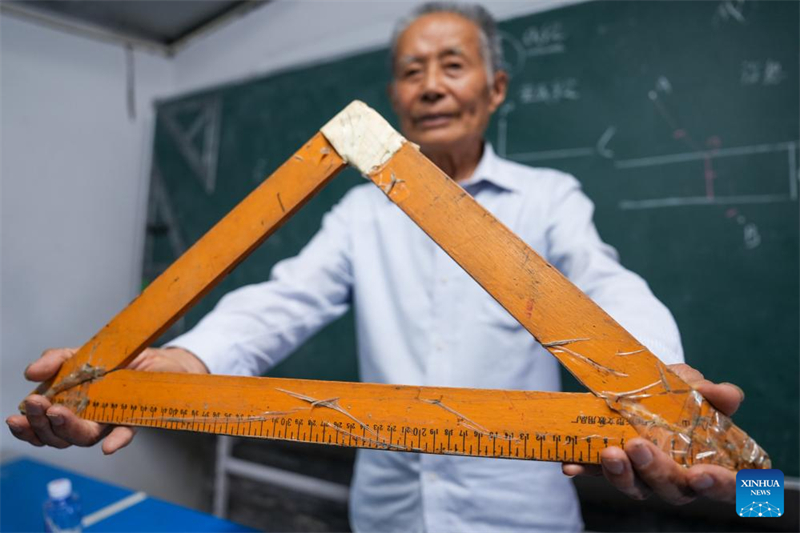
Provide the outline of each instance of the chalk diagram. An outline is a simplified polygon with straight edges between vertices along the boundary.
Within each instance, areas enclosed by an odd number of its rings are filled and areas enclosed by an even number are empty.
[[[169,267],[172,261],[182,256],[188,247],[182,235],[176,211],[167,188],[155,159],[152,164],[151,177],[151,185],[146,224],[145,246],[143,260],[143,283],[146,284],[155,279]],[[163,336],[161,340],[172,339],[186,330],[185,316],[181,316],[169,329]],[[156,240],[160,238],[165,238],[171,256],[160,260],[156,256]]]
[[[617,208],[627,210],[661,209],[688,206],[741,206],[749,204],[768,204],[798,201],[798,151],[800,140],[796,139],[780,142],[726,147],[718,135],[712,135],[700,140],[678,122],[670,108],[669,101],[673,91],[672,82],[661,74],[643,98],[647,98],[654,111],[671,133],[672,138],[686,150],[669,154],[623,159],[617,157],[612,147],[617,128],[613,124],[599,131],[595,145],[525,152],[508,153],[509,121],[513,114],[527,104],[553,104],[581,98],[579,81],[566,78],[524,84],[498,111],[496,148],[499,155],[520,162],[533,162],[590,157],[601,157],[612,161],[615,169],[626,170],[675,165],[693,162],[702,163],[698,177],[701,181],[703,194],[687,195],[678,194],[644,199],[620,199]],[[783,158],[787,169],[785,181],[770,184],[773,190],[743,194],[719,194],[719,160],[762,154]],[[506,33],[503,37],[507,49],[514,50],[514,69],[521,70],[526,56],[565,52],[567,48],[567,36],[560,24],[554,23],[553,29],[526,30],[523,35],[530,35],[528,44]],[[772,86],[780,84],[788,77],[779,61],[766,58],[761,60],[742,61],[739,82],[742,86]],[[762,242],[757,227],[736,209],[728,209],[726,216],[742,226],[745,244],[748,249],[757,247]],[[718,9],[730,20],[741,22],[742,15],[740,2],[723,2]]]
[[[702,143],[693,137],[692,133],[681,126],[670,111],[666,101],[673,92],[671,82],[664,76],[660,76],[647,95],[658,115],[672,132],[672,138],[688,148],[688,152],[613,161],[617,169],[627,169],[676,164],[692,161],[702,161],[703,169],[704,194],[695,196],[677,196],[638,200],[621,200],[618,206],[624,210],[661,208],[694,205],[728,205],[757,204],[793,201],[798,198],[797,183],[797,141],[723,148],[721,138],[715,135],[708,136]],[[714,162],[718,159],[756,154],[785,153],[788,177],[785,193],[774,193],[739,195],[717,195],[715,180],[719,177]]]
[[[781,509],[766,502],[754,502],[744,507],[740,508],[739,515],[742,517],[778,517],[782,515]]]
[[[161,120],[177,145],[180,152],[207,194],[212,194],[215,189],[221,116],[221,107],[219,98],[215,97],[206,98],[193,100],[172,105],[163,109],[159,116]]]

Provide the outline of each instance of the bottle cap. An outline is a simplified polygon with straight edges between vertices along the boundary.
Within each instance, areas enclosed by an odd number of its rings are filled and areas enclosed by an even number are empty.
[[[51,499],[58,500],[64,499],[70,496],[72,492],[72,485],[70,480],[66,478],[59,478],[48,483],[47,488],[48,494]]]

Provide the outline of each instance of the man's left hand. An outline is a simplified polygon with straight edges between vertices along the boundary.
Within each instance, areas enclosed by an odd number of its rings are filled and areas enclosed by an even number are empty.
[[[624,448],[610,447],[601,452],[601,465],[587,465],[565,462],[561,468],[566,475],[604,475],[612,485],[632,499],[642,500],[654,493],[667,502],[677,505],[685,504],[702,495],[718,501],[734,502],[736,489],[735,479],[736,473],[723,467],[714,465],[697,465],[687,468],[678,465],[671,457],[644,438],[636,438],[629,441]],[[725,415],[731,416],[738,408],[744,398],[744,392],[738,386],[728,383],[715,384],[705,379],[700,372],[685,364],[675,364],[668,367],[699,392],[716,408]]]

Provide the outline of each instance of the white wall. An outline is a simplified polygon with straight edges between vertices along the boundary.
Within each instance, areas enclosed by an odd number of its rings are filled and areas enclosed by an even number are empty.
[[[268,4],[192,43],[175,57],[175,91],[180,93],[342,56],[388,45],[395,22],[406,15],[420,0],[398,1],[294,1],[280,0]],[[579,2],[580,0],[519,0],[483,2],[498,20],[509,18]]]
[[[23,368],[49,346],[79,346],[137,294],[139,287],[153,122],[151,100],[386,45],[395,20],[407,13],[414,2],[277,2],[267,5],[193,42],[171,59],[135,52],[137,119],[128,119],[125,86],[125,56],[122,47],[52,30],[6,15],[0,17],[0,178],[0,411],[6,418],[32,386],[21,379]],[[108,459],[97,449],[36,449],[13,439],[5,427],[0,427],[0,448],[3,456],[26,454],[183,504],[199,506],[202,482],[189,436],[142,431],[131,447]],[[495,2],[488,5],[498,18],[516,16],[569,3],[573,0],[542,0],[535,2]]]
[[[126,102],[125,52],[121,47],[59,32],[8,16],[0,17],[0,101],[2,145],[0,223],[1,291],[0,316],[0,371],[2,375],[1,410],[4,417],[15,412],[18,403],[32,387],[21,379],[23,368],[49,346],[79,346],[132,298],[139,284],[153,112],[150,100],[173,89],[172,64],[166,59],[143,53],[135,53],[137,116],[129,120]],[[171,437],[149,433],[141,435],[134,447],[106,459],[98,448],[61,450],[33,448],[13,438],[3,423],[0,434],[3,456],[25,454],[186,504],[198,504],[198,494],[185,494],[186,479],[193,477],[186,450]],[[163,476],[169,470],[180,473],[179,477]]]

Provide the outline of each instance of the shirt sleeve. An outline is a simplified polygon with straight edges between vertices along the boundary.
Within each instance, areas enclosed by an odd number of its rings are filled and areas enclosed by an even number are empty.
[[[667,364],[679,363],[685,361],[678,327],[670,311],[654,296],[646,282],[638,275],[624,268],[619,262],[616,250],[602,241],[593,222],[594,205],[582,191],[579,183],[574,177],[560,173],[555,173],[557,183],[554,187],[556,195],[549,208],[547,238],[549,260],[557,268],[651,351]]]
[[[297,256],[282,261],[274,266],[269,281],[240,288],[225,295],[212,310],[190,331],[170,341],[167,345],[183,348],[193,353],[205,363],[211,373],[235,375],[261,375],[288,355],[308,338],[328,323],[344,314],[350,306],[352,286],[351,248],[349,224],[353,190],[324,217],[321,228]]]

